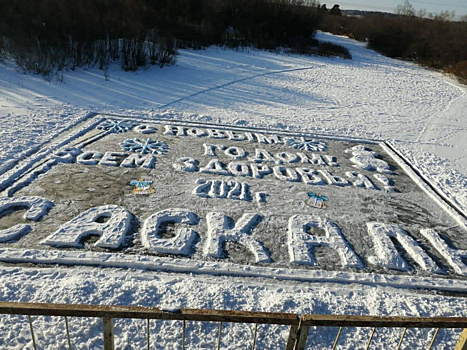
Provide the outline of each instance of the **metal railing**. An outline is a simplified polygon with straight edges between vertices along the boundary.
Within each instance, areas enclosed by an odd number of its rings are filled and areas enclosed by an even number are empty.
[[[147,347],[150,348],[150,320],[173,320],[182,321],[182,350],[186,348],[186,321],[218,322],[217,350],[221,348],[222,327],[224,323],[232,323],[255,324],[251,350],[256,348],[258,324],[290,326],[285,350],[304,350],[306,346],[311,327],[340,327],[333,343],[332,350],[336,348],[344,327],[372,327],[366,346],[366,350],[370,347],[377,328],[402,328],[402,330],[397,349],[401,348],[408,328],[434,328],[435,332],[430,342],[428,349],[432,348],[440,329],[449,328],[464,329],[457,342],[455,350],[467,350],[467,317],[388,317],[363,316],[343,315],[302,315],[287,313],[250,312],[241,311],[194,309],[180,309],[165,311],[158,308],[133,306],[76,305],[68,304],[51,304],[0,302],[0,314],[15,315],[27,315],[28,319],[33,348],[37,348],[31,316],[62,316],[65,320],[65,328],[68,346],[71,350],[70,333],[68,323],[68,317],[84,317],[101,318],[103,322],[103,341],[105,350],[114,350],[114,319],[143,319],[147,321],[146,325]]]

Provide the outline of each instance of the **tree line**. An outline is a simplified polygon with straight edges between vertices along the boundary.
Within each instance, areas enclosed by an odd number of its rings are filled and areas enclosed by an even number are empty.
[[[454,21],[452,13],[444,12],[430,18],[423,17],[423,11],[418,16],[408,2],[398,7],[395,15],[370,12],[363,16],[351,16],[326,14],[319,28],[340,35],[346,35],[361,41],[366,41],[369,47],[387,56],[412,61],[425,66],[455,74],[461,82],[467,83],[467,21]]]
[[[161,66],[174,63],[178,48],[187,47],[196,48],[212,45],[225,45],[230,47],[249,46],[265,49],[287,47],[293,52],[340,56],[350,58],[349,52],[344,48],[328,43],[319,43],[312,38],[317,29],[348,36],[368,42],[369,47],[389,56],[413,61],[420,64],[454,73],[463,81],[467,81],[467,22],[454,22],[447,12],[443,15],[426,18],[416,14],[408,2],[398,7],[398,14],[390,16],[379,13],[368,13],[363,17],[349,16],[341,13],[338,4],[329,10],[314,0],[45,0],[0,0],[0,61],[10,56],[22,69],[46,75],[63,69],[94,65],[105,70],[111,62],[119,62],[123,70],[134,70],[150,64]]]
[[[45,75],[57,70],[97,64],[103,70],[110,62],[119,61],[124,70],[133,70],[148,64],[169,64],[174,62],[177,48],[184,47],[200,47],[213,44],[234,46],[243,45],[252,45],[259,48],[271,49],[281,46],[291,46],[310,41],[324,14],[313,1],[306,0],[103,0],[0,0],[0,60],[10,56],[24,69]]]

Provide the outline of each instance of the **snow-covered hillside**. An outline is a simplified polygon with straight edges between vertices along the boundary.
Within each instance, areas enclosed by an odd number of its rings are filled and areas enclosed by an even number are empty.
[[[412,64],[386,58],[349,39],[320,33],[319,39],[332,41],[348,47],[354,60],[278,54],[252,50],[236,51],[211,48],[201,51],[181,50],[176,66],[161,68],[153,67],[134,73],[121,72],[116,66],[108,71],[108,79],[97,69],[77,70],[46,81],[41,77],[20,73],[10,62],[0,63],[0,116],[2,123],[0,143],[0,174],[9,169],[24,156],[92,112],[102,112],[155,119],[160,117],[184,120],[226,124],[380,140],[388,140],[462,211],[467,212],[467,89],[447,77]],[[0,301],[113,304],[285,312],[423,316],[467,316],[467,298],[370,285],[281,282],[251,278],[224,277],[98,268],[14,266],[1,264],[0,269]],[[16,323],[17,317],[6,317],[0,328],[0,348],[24,348],[31,345],[27,323]],[[77,348],[87,349],[101,346],[99,321],[72,319],[69,324]],[[35,324],[41,348],[55,349],[65,345],[65,338],[54,336],[61,333],[63,326],[58,319],[49,324],[37,317]],[[145,333],[129,334],[141,325],[135,321],[121,329],[123,323],[117,324],[117,346],[136,349],[144,347]],[[264,348],[274,349],[275,340],[285,334],[283,330],[275,329],[265,335]],[[197,348],[212,348],[215,341],[215,329],[203,339],[196,337]],[[420,339],[429,339],[433,331],[426,330],[408,334],[409,345]],[[178,340],[171,325],[161,329],[172,349]],[[441,332],[438,343],[439,348],[452,348],[451,332]],[[233,328],[229,334],[234,338],[249,337],[252,330]],[[387,335],[374,341],[382,349],[388,341],[398,342],[397,336]],[[367,339],[368,332],[360,331],[344,339],[344,345],[354,339]]]

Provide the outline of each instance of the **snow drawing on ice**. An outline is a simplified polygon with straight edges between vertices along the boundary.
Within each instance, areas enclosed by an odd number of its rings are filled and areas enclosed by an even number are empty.
[[[444,239],[442,239],[436,231],[432,229],[423,229],[419,231],[435,248],[448,262],[455,272],[460,275],[467,276],[467,265],[464,261],[464,259],[467,259],[467,249],[464,250],[452,248],[448,246]]]
[[[321,246],[329,247],[335,249],[338,253],[342,267],[362,269],[364,266],[359,258],[351,248],[345,238],[338,226],[329,220],[317,216],[303,215],[294,215],[289,219],[288,232],[288,246],[290,261],[295,264],[315,266],[319,264],[310,252],[310,248]],[[315,227],[325,230],[325,236],[321,236],[309,234],[309,229]]]
[[[122,121],[115,120],[111,119],[104,121],[100,126],[99,124],[98,129],[107,131],[113,133],[121,133],[129,131],[133,129],[138,123],[131,121],[126,120]]]
[[[152,153],[153,154],[162,154],[168,151],[168,145],[164,142],[156,140],[148,139],[145,141],[137,138],[135,139],[128,139],[122,142],[121,141],[121,145],[124,150],[144,154]]]
[[[352,153],[353,157],[349,160],[356,165],[353,166],[363,169],[371,171],[377,171],[381,173],[392,173],[392,172],[388,163],[381,159],[378,159],[379,154],[366,147],[363,145],[358,145],[344,151],[347,153]]]
[[[464,231],[447,221],[422,230],[423,224],[410,225],[411,214],[389,220],[378,214],[369,219],[398,225],[421,245],[451,275],[439,278],[421,270],[417,263],[395,243],[402,257],[416,269],[411,273],[394,273],[381,267],[375,272],[368,258],[374,249],[362,246],[352,233],[358,230],[366,240],[369,233],[361,220],[357,230],[348,226],[365,214],[356,211],[349,222],[333,214],[341,204],[340,198],[352,193],[397,200],[405,194],[406,186],[399,180],[406,170],[377,145],[357,141],[382,155],[387,162],[398,167],[394,175],[356,168],[342,151],[358,144],[347,144],[335,151],[333,141],[324,140],[329,145],[326,153],[295,150],[283,144],[259,143],[254,126],[272,128],[287,127],[280,131],[281,135],[303,132],[322,132],[332,137],[392,140],[391,147],[465,212],[467,200],[462,174],[455,173],[453,167],[465,170],[467,163],[457,162],[467,139],[456,131],[465,132],[467,90],[436,73],[380,56],[366,49],[362,43],[318,32],[318,38],[342,43],[352,51],[354,60],[348,64],[328,64],[319,58],[304,62],[303,58],[264,52],[246,53],[211,48],[202,52],[180,51],[179,64],[170,74],[160,74],[159,70],[148,70],[137,74],[114,71],[114,80],[100,84],[103,76],[97,71],[68,72],[66,84],[42,84],[32,75],[20,75],[6,62],[3,71],[1,104],[11,116],[4,119],[2,143],[2,187],[8,195],[48,197],[48,193],[28,191],[35,186],[17,186],[25,180],[34,178],[55,187],[49,176],[60,173],[62,168],[79,168],[91,174],[98,171],[129,174],[125,182],[142,177],[158,181],[156,171],[173,169],[169,162],[154,169],[152,157],[157,157],[161,163],[173,154],[175,160],[184,156],[199,160],[201,169],[207,162],[200,152],[176,153],[176,143],[170,143],[158,118],[166,118],[168,124],[179,122],[185,128],[176,137],[190,136],[190,143],[203,138],[208,143],[223,143],[227,147],[249,142],[244,148],[255,158],[255,145],[266,150],[279,162],[276,152],[305,153],[311,160],[283,164],[307,175],[306,182],[280,182],[272,171],[273,161],[256,162],[250,169],[252,177],[237,178],[243,182],[251,182],[252,189],[270,191],[270,202],[260,206],[248,202],[198,198],[192,195],[196,179],[203,177],[210,180],[235,179],[211,174],[189,173],[187,164],[177,161],[185,166],[186,191],[171,201],[173,207],[196,212],[202,220],[199,227],[182,222],[174,225],[200,232],[199,245],[191,247],[199,254],[190,258],[160,257],[149,253],[130,254],[87,247],[79,250],[42,247],[27,244],[52,232],[35,234],[42,225],[69,220],[52,219],[72,198],[58,199],[50,195],[56,206],[43,221],[20,221],[31,226],[32,231],[14,243],[1,243],[0,259],[10,263],[2,265],[2,293],[7,301],[50,302],[79,302],[89,300],[97,304],[124,304],[158,305],[162,309],[218,307],[228,309],[257,309],[261,311],[350,313],[390,316],[467,316],[467,299],[457,294],[430,293],[423,289],[441,288],[467,293],[467,248]],[[277,189],[287,186],[301,187],[292,199],[302,209],[335,219],[365,265],[364,271],[339,270],[339,263],[312,270],[293,263],[279,266],[271,253],[272,264],[264,266],[235,264],[217,260],[203,260],[201,251],[206,233],[205,210],[186,201],[221,204],[227,216],[239,217],[231,208],[257,209],[267,224],[270,206],[283,210],[284,206],[276,204]],[[104,115],[89,119],[84,114],[94,110],[137,116],[141,126],[153,117],[159,131],[146,135],[138,125],[125,134],[96,130]],[[111,162],[112,152],[121,151],[119,141],[138,137],[165,140],[171,148],[164,156],[127,152],[132,158],[122,162],[123,156]],[[31,153],[15,154],[25,147],[38,148],[34,159],[47,161],[56,148],[81,145],[85,145],[75,164],[58,163],[56,171],[39,175]],[[64,319],[48,322],[34,322],[41,348],[66,346],[66,340],[46,334],[58,334]],[[20,348],[31,346],[31,340],[12,316],[2,324],[3,343]],[[313,69],[284,74],[268,74],[242,86],[241,92],[225,98],[226,88],[210,90],[222,83],[286,68],[301,68],[306,66]],[[79,120],[92,121],[94,133],[120,138],[111,148],[85,143],[93,133],[75,138]],[[99,323],[83,319],[74,335],[76,344],[102,344]],[[174,81],[179,86],[187,86],[196,80],[199,91],[210,89],[196,99],[187,99],[169,109],[158,109],[161,103],[173,101],[192,92],[163,88]],[[332,204],[324,211],[303,205],[309,191],[324,193]],[[179,343],[172,326],[160,327],[160,348],[178,347]],[[128,205],[141,224],[135,234],[137,244],[146,216],[171,207],[165,203],[147,209],[144,213]],[[121,336],[115,338],[117,347],[125,347],[130,336],[135,348],[146,346],[145,334],[133,337],[122,328]],[[284,327],[265,333],[263,348],[276,349]],[[319,169],[347,179],[353,185],[341,188],[328,182]],[[216,122],[239,127],[224,131],[225,138],[216,140],[211,130]],[[432,335],[428,330],[408,332],[409,347]],[[249,340],[252,335],[251,329],[244,329],[226,332],[231,340]],[[356,184],[355,172],[370,179],[378,189],[370,191]],[[216,332],[206,332],[195,345],[208,347],[216,342]],[[452,348],[456,344],[441,331],[436,342],[439,348]],[[385,348],[399,334],[381,334],[375,347]],[[323,165],[320,160],[332,155],[337,156],[340,166]],[[77,208],[69,204],[70,218],[89,207]],[[286,244],[287,223],[278,225]],[[66,130],[77,142],[68,142],[61,132]],[[353,337],[364,343],[368,334],[364,332]],[[235,348],[235,342],[224,341],[222,347]],[[222,152],[219,157],[225,164],[231,157]],[[143,208],[141,198],[135,198],[139,210]],[[86,87],[91,85],[100,86],[97,92]],[[157,181],[156,194],[164,187]],[[51,140],[51,148],[40,145]],[[320,348],[313,339],[310,347]],[[10,98],[15,92],[23,98]],[[132,83],[137,89],[127,91]],[[288,262],[289,254],[281,255]],[[118,201],[107,204],[125,204]]]
[[[0,197],[0,217],[6,211],[21,208],[27,208],[26,212],[23,216],[24,220],[37,221],[41,219],[53,205],[53,203],[46,199],[39,197]],[[7,229],[0,230],[0,243],[9,242],[20,238],[31,231],[31,226],[26,224],[17,224]]]
[[[393,192],[394,190],[394,181],[382,174],[377,173],[373,175],[375,179],[382,183],[384,187],[383,187],[385,191],[389,192]]]
[[[223,258],[224,242],[230,241],[240,243],[252,252],[256,263],[267,263],[271,261],[268,253],[264,248],[262,244],[251,236],[251,232],[258,224],[263,217],[255,213],[245,213],[233,226],[230,222],[230,218],[219,212],[209,212],[207,216],[208,231],[204,248],[204,256],[214,258]]]
[[[257,132],[224,130],[205,126],[145,124],[136,119],[131,134],[155,134],[140,137],[123,134],[99,133],[98,137],[86,138],[82,128],[67,143],[60,140],[47,156],[41,155],[39,166],[15,183],[13,188],[31,196],[46,194],[55,202],[55,208],[45,222],[17,228],[13,218],[7,218],[0,234],[0,243],[7,245],[8,253],[0,253],[0,260],[5,261],[14,256],[21,258],[24,247],[36,248],[38,243],[60,248],[80,249],[85,255],[87,250],[102,249],[120,250],[126,261],[136,264],[145,255],[178,255],[167,259],[178,260],[174,269],[180,270],[192,260],[201,266],[214,260],[234,261],[239,265],[265,264],[273,269],[286,267],[293,276],[301,268],[321,267],[336,270],[349,268],[379,273],[383,270],[412,271],[416,273],[465,275],[464,250],[452,247],[433,231],[420,232],[419,227],[434,228],[432,224],[424,226],[425,211],[413,219],[420,223],[388,226],[403,210],[396,207],[387,214],[378,207],[383,197],[392,206],[409,190],[416,190],[402,171],[394,174],[374,150],[391,159],[398,156],[380,145],[364,142],[348,150],[353,156],[340,156],[349,146],[341,141],[328,139],[321,143],[298,134],[291,137]],[[78,173],[77,182],[72,182],[74,193],[80,193],[82,186],[108,172],[125,176],[123,185],[131,185],[134,194],[150,194],[156,191],[150,186],[157,181],[157,200],[125,195],[125,207],[106,201],[108,191],[118,196],[122,189],[99,188],[100,195],[74,209],[78,214],[66,223],[62,214],[58,220],[53,217],[70,205],[60,197],[60,190],[69,197],[71,189],[56,185]],[[67,262],[73,257],[67,251],[44,249],[54,259],[57,253]],[[326,209],[326,217],[310,216],[311,208]],[[343,211],[349,221],[334,223],[331,218]],[[430,246],[418,244],[419,236],[429,236]],[[174,206],[174,187],[181,199],[182,207]],[[40,177],[56,164],[61,168],[49,173],[52,179]],[[91,132],[103,120],[97,117],[95,122],[86,124]],[[163,155],[163,166],[153,170],[159,155]],[[46,228],[51,221],[62,225],[50,231]],[[424,196],[415,192],[415,199],[407,198],[410,205]],[[73,264],[101,263],[101,261],[87,262],[74,259]],[[96,242],[86,243],[88,237],[100,236]],[[331,197],[340,205],[326,206]],[[5,216],[24,207],[7,209]],[[369,210],[365,207],[371,200],[376,209]],[[375,247],[368,254],[361,245]],[[326,248],[335,251],[335,257],[329,257]],[[441,223],[440,234],[446,234],[446,228]],[[308,151],[322,147],[323,153]],[[329,186],[321,191],[313,186]],[[92,167],[74,167],[73,163]],[[253,255],[243,255],[245,249]]]
[[[319,194],[320,193],[315,194],[314,192],[309,192],[308,195],[310,199],[306,202],[308,204],[312,206],[320,209],[324,209],[327,207],[325,203],[327,200],[328,202],[328,198]]]
[[[299,138],[289,138],[286,140],[286,144],[292,148],[304,151],[325,151],[327,148],[327,144],[321,141],[317,141],[314,139],[310,140],[306,140],[303,136]]]
[[[145,221],[141,237],[142,244],[145,248],[150,249],[154,252],[164,254],[187,255],[197,236],[197,234],[194,230],[187,228],[181,228],[177,229],[175,236],[171,238],[163,238],[161,234],[163,224],[168,223],[175,223],[187,225],[196,225],[199,221],[199,217],[194,213],[181,209],[174,208],[158,212],[152,215]]]
[[[144,124],[140,124],[135,127],[134,130],[142,134],[149,134],[154,133],[158,130],[157,129],[155,126]]]
[[[47,245],[59,247],[73,247],[78,248],[83,246],[82,240],[91,235],[99,235],[100,239],[93,246],[104,248],[117,249],[123,244],[126,234],[130,227],[131,215],[126,209],[117,205],[107,205],[89,209],[63,225],[55,232],[44,239],[41,243]],[[108,218],[108,221],[102,223],[98,221],[104,218]]]
[[[193,190],[193,194],[200,197],[207,198],[221,198],[237,200],[250,201],[252,200],[252,196],[250,186],[246,183],[234,181],[210,180],[202,179],[198,179],[196,182],[198,186]]]
[[[404,271],[409,271],[410,269],[406,261],[401,257],[390,238],[396,239],[416,263],[424,270],[433,273],[443,273],[434,260],[422,249],[418,243],[403,230],[395,225],[373,222],[367,222],[368,232],[374,241],[375,247],[375,255],[369,257],[370,262],[386,268]]]
[[[67,163],[71,163],[75,160],[76,156],[80,155],[82,151],[79,149],[75,147],[66,147],[68,148],[61,149],[55,152],[54,151],[55,157],[56,159],[61,162]]]

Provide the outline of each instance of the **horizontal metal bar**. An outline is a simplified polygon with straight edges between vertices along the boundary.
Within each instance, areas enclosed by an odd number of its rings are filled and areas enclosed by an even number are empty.
[[[126,318],[147,319],[175,320],[219,322],[294,325],[298,326],[300,319],[298,314],[286,313],[253,312],[226,310],[186,309],[182,308],[171,312],[152,307],[130,306],[88,305],[33,303],[0,302],[0,314],[35,315],[52,316]],[[349,327],[426,328],[467,328],[467,317],[401,317],[379,316],[331,315],[303,315],[301,319],[301,326],[326,326]]]
[[[398,328],[465,328],[467,325],[467,317],[402,317],[380,316],[331,315],[302,315],[302,325],[313,326],[327,326],[350,327],[375,327]]]
[[[84,317],[127,318],[152,319],[173,320],[202,321],[241,323],[275,324],[282,325],[298,325],[299,321],[298,314],[284,313],[251,312],[224,310],[186,309],[173,310],[174,312],[165,311],[158,308],[134,306],[81,305],[61,304],[0,302],[0,314],[34,315],[55,316]]]

